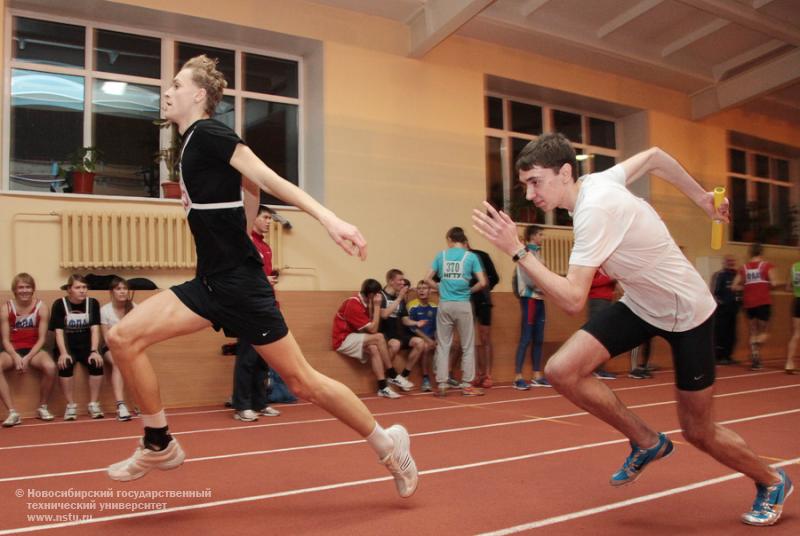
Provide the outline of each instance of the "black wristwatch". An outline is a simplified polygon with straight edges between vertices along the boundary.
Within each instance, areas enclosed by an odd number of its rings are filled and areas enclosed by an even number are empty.
[[[515,262],[519,261],[526,256],[529,252],[528,248],[523,247],[512,256],[512,260]]]

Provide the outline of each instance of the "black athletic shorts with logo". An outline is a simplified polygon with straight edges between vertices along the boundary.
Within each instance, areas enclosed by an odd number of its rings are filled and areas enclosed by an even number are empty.
[[[248,259],[240,265],[228,270],[196,278],[171,288],[181,302],[198,315],[211,321],[215,330],[223,329],[226,336],[242,338],[254,346],[272,343],[288,335],[288,328],[275,300],[274,293],[265,276],[262,265],[253,259]]]
[[[624,303],[616,302],[583,325],[581,329],[595,337],[609,352],[612,357],[628,352],[654,336],[660,336],[668,342],[672,350],[675,373],[675,382],[678,389],[686,391],[697,391],[713,385],[715,378],[715,365],[713,341],[713,315],[700,325],[690,330],[682,332],[670,332],[651,325],[633,313]]]

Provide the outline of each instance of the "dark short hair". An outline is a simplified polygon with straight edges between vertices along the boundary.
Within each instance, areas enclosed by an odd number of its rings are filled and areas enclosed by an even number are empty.
[[[363,296],[367,296],[371,294],[375,294],[381,291],[383,287],[377,280],[369,278],[363,281],[360,292]]]
[[[88,285],[86,278],[82,275],[78,274],[72,274],[68,279],[66,284],[61,287],[62,290],[67,290],[73,286],[75,282],[79,282]]]
[[[385,277],[387,283],[391,281],[391,280],[400,275],[404,275],[404,274],[401,270],[394,268],[389,270],[388,270]]]
[[[259,217],[262,213],[267,212],[272,216],[276,214],[276,211],[267,206],[268,205],[259,204],[257,214]]]
[[[446,238],[454,242],[459,243],[467,243],[467,238],[463,229],[463,228],[457,226],[449,229],[446,234]]]
[[[515,163],[516,172],[528,171],[535,166],[551,169],[556,172],[565,164],[570,164],[573,180],[577,180],[577,162],[575,150],[567,138],[562,133],[550,133],[541,135],[537,140],[530,141],[521,151]]]
[[[763,250],[763,245],[760,243],[752,243],[749,249],[750,256],[753,257],[759,256],[762,254]]]
[[[526,241],[529,241],[531,237],[538,233],[543,231],[543,227],[536,225],[530,225],[525,228],[524,235]]]

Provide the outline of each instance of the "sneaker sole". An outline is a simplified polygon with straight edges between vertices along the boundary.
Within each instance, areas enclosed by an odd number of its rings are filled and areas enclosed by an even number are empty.
[[[766,523],[757,523],[749,521],[745,516],[742,516],[741,521],[745,524],[752,526],[771,526],[777,523],[780,518],[782,514],[783,508],[783,504],[781,504],[780,508],[776,515],[775,519],[770,522]],[[794,490],[794,485],[792,484],[788,491],[784,496],[784,505],[786,500],[792,494]]]
[[[622,482],[616,483],[614,481],[610,481],[611,487],[621,487],[630,484],[634,483],[640,477],[644,471],[644,469],[642,469],[628,480]],[[648,465],[657,461],[663,460],[668,458],[676,451],[673,443],[672,448],[667,454],[653,460],[646,465]]]
[[[113,476],[107,472],[109,478],[115,481],[128,482],[140,479],[149,473],[152,469],[156,469],[164,471],[176,469],[182,465],[185,460],[185,453],[181,450],[177,458],[168,462],[164,462],[139,473],[117,477]]]
[[[247,419],[242,417],[237,414],[235,414],[234,417],[235,420],[243,422],[254,422],[258,420],[258,418]]]

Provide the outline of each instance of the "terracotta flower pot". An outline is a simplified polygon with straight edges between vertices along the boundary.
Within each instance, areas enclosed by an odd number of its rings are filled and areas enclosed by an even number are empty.
[[[176,199],[180,199],[181,193],[180,184],[177,182],[162,182],[161,185],[163,193],[163,198]]]
[[[95,174],[94,172],[80,172],[74,171],[72,174],[73,193],[86,193],[91,194],[93,193],[93,189]]]

